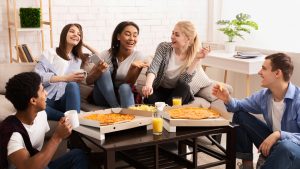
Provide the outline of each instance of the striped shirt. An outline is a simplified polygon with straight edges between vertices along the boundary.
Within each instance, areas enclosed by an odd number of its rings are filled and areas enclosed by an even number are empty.
[[[173,48],[171,47],[171,43],[169,42],[163,42],[159,44],[156,50],[155,55],[149,68],[147,72],[148,75],[148,73],[152,73],[157,77],[154,79],[153,88],[156,89],[161,85],[161,84],[164,79],[169,62],[170,56],[171,58]],[[179,79],[182,80],[187,83],[191,82],[192,79],[195,74],[195,72],[191,73],[193,74],[188,74],[186,70],[188,69],[185,69],[180,75]]]
[[[166,76],[166,74],[171,55],[172,55],[173,48],[171,47],[171,43],[167,42],[163,42],[161,43],[160,43],[156,50],[155,55],[149,68],[147,72],[148,73],[153,73],[156,77],[153,84],[153,88],[156,89],[161,85]],[[187,68],[184,68],[184,70],[180,75],[179,79],[185,81],[190,86],[191,94],[194,95],[202,88],[210,85],[212,82],[208,76],[207,76],[203,70],[201,65],[199,64],[196,69],[192,74],[187,73]]]

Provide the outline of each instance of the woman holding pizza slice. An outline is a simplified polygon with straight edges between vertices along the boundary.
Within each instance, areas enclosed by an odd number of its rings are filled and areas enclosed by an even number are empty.
[[[197,69],[201,59],[205,58],[210,51],[209,47],[200,49],[200,44],[198,35],[194,26],[190,21],[179,21],[175,26],[172,32],[171,38],[171,42],[164,42],[160,43],[156,50],[155,55],[149,68],[147,74],[146,82],[142,89],[143,94],[145,97],[144,102],[150,104],[160,101],[166,102],[167,104],[171,105],[173,97],[182,97],[182,103],[186,104],[193,100],[193,94],[191,93],[189,83],[195,75]]]

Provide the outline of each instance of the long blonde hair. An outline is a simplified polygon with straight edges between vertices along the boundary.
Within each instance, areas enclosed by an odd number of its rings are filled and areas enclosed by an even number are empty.
[[[193,23],[189,21],[180,21],[174,26],[177,26],[183,34],[185,34],[186,37],[190,39],[190,43],[186,51],[186,58],[187,56],[186,66],[190,66],[190,65],[194,58],[197,52],[199,51],[200,47],[200,41],[195,27]]]

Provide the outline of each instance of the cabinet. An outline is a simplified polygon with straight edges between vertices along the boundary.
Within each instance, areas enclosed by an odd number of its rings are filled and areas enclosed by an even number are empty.
[[[52,22],[52,17],[51,0],[48,0],[48,19],[47,21],[43,20],[43,0],[39,0],[39,5],[41,13],[41,22],[40,28],[22,28],[20,27],[18,11],[16,1],[18,0],[7,0],[7,15],[8,27],[9,45],[10,59],[10,63],[14,62],[20,62],[20,59],[19,52],[16,50],[13,52],[14,47],[15,49],[20,45],[19,40],[19,34],[22,32],[26,32],[31,31],[29,32],[34,32],[34,31],[39,33],[41,38],[41,51],[43,51],[45,47],[45,31],[49,32],[50,44],[51,49],[53,46]],[[13,35],[15,38],[15,42],[12,41]],[[11,15],[11,10],[13,11],[12,16]],[[13,54],[16,53],[15,55]]]

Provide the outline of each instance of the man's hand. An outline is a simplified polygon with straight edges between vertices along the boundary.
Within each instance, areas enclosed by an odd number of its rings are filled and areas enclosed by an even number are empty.
[[[62,117],[58,123],[58,126],[57,126],[55,131],[53,135],[54,138],[63,139],[67,138],[71,133],[72,131],[72,127],[70,123],[68,118],[64,117]]]
[[[226,105],[229,102],[230,98],[229,92],[225,87],[224,89],[222,84],[217,84],[213,86],[212,90],[212,94],[223,101]]]
[[[258,151],[260,152],[266,157],[268,156],[273,145],[280,139],[281,135],[279,131],[275,131],[264,140],[259,147]]]

